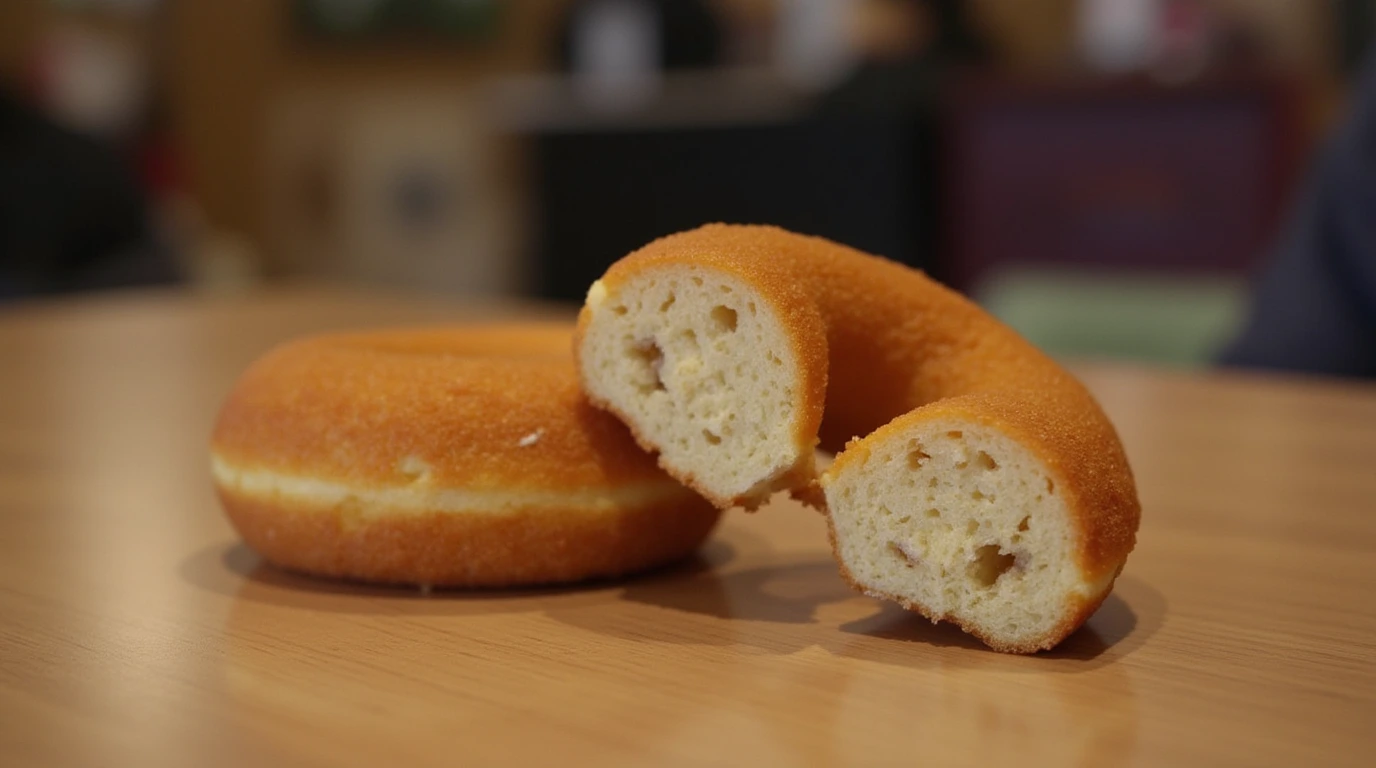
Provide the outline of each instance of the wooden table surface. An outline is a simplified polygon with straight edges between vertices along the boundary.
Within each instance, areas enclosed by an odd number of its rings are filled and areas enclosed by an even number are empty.
[[[835,574],[819,516],[783,500],[754,515],[732,512],[698,561],[643,577],[577,589],[430,594],[314,580],[274,570],[237,542],[211,495],[205,442],[218,403],[244,365],[278,339],[323,328],[505,317],[523,309],[457,306],[310,289],[232,300],[160,295],[24,306],[0,311],[0,765],[692,765],[1372,765],[1376,748],[1376,387],[1095,367],[1080,369],[1120,428],[1138,477],[1144,509],[1140,541],[1113,596],[1087,626],[1054,652],[1034,657],[995,655],[959,634],[850,592]]]

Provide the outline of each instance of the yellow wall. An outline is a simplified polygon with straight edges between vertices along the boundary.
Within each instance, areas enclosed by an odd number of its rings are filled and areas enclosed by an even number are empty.
[[[38,33],[41,22],[41,0],[3,0],[0,4],[0,77],[10,80],[16,79],[22,66],[22,59]]]

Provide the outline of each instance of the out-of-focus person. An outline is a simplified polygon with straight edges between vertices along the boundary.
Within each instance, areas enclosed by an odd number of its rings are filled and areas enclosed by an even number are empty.
[[[837,111],[934,109],[937,85],[951,68],[984,66],[992,61],[994,52],[981,35],[968,4],[960,0],[867,0],[857,7],[852,32],[854,43],[860,54],[856,67],[823,100],[824,107]]]
[[[1320,156],[1255,287],[1251,308],[1243,330],[1221,355],[1223,365],[1366,378],[1376,377],[1376,56],[1369,56],[1353,93],[1351,112]]]
[[[135,173],[117,151],[95,139],[62,128],[22,101],[18,96],[0,86],[0,301],[87,290],[171,283],[180,277],[173,258],[158,242],[150,217],[147,197]]]

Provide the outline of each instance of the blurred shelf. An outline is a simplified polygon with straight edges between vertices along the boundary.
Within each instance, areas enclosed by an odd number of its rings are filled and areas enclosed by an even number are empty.
[[[527,75],[498,77],[481,86],[479,101],[494,129],[520,133],[551,131],[601,131],[631,129],[658,129],[770,123],[798,119],[814,105],[814,95],[791,86],[786,79],[770,68],[730,68],[689,72],[651,74],[614,81],[602,81],[563,75]]]

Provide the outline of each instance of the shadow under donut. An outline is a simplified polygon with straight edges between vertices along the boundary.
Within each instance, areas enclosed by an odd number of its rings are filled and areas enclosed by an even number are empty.
[[[1029,656],[998,654],[950,623],[935,624],[898,606],[859,595],[843,582],[829,556],[776,554],[765,550],[715,568],[683,567],[668,569],[623,585],[616,603],[561,605],[545,614],[561,623],[602,634],[608,643],[651,642],[669,646],[655,655],[670,658],[686,654],[713,659],[724,667],[709,685],[721,696],[736,700],[737,714],[764,725],[781,742],[820,744],[856,762],[862,755],[846,734],[877,733],[912,739],[914,750],[933,740],[956,746],[976,763],[1010,761],[1080,765],[1116,765],[1128,761],[1138,737],[1137,705],[1129,667],[1115,663],[1141,646],[1162,623],[1165,602],[1154,588],[1134,578],[1125,578],[1087,624],[1052,651]],[[787,722],[785,715],[799,705],[810,713],[806,727]]]
[[[557,620],[595,631],[667,643],[715,645],[738,644],[763,652],[789,654],[815,645],[841,655],[879,662],[922,665],[931,661],[916,645],[960,651],[942,655],[942,661],[1021,671],[1087,671],[1118,660],[1140,647],[1163,623],[1166,601],[1156,589],[1134,577],[1120,577],[1114,591],[1085,625],[1053,649],[1029,657],[995,653],[950,622],[936,623],[896,605],[860,595],[841,579],[834,561],[821,555],[792,558],[760,552],[748,562],[767,561],[751,568],[732,565],[707,567],[709,560],[664,569],[621,585],[619,600],[674,613],[675,618],[650,620],[611,604],[559,606],[549,615]]]
[[[641,579],[653,579],[666,570],[705,571],[730,561],[735,555],[729,544],[713,539],[686,560],[642,572],[563,585],[474,589],[421,589],[414,586],[378,584],[299,573],[270,564],[242,542],[228,542],[204,548],[183,560],[178,569],[181,579],[201,589],[245,602],[330,612],[360,614],[472,614],[544,611],[557,603],[562,605],[617,602],[617,591],[622,585]]]

